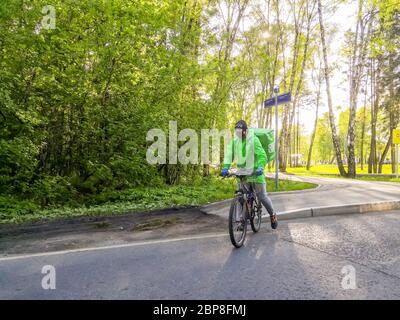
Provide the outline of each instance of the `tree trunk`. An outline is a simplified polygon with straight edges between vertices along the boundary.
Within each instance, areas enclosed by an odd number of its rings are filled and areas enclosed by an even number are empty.
[[[361,138],[360,153],[360,157],[361,171],[365,170],[364,169],[364,143],[365,137],[366,117],[366,111],[367,99],[368,75],[368,70],[367,70],[364,93],[364,104],[362,124],[361,133]]]
[[[379,97],[378,82],[378,75],[375,73],[379,72],[381,65],[379,65],[375,70],[375,64],[373,60],[371,63],[371,95],[372,99],[371,106],[371,133],[370,154],[368,166],[368,173],[377,173],[377,156],[376,135],[376,128],[377,122]]]
[[[334,115],[330,88],[329,69],[327,54],[327,50],[325,38],[325,31],[323,23],[322,10],[321,0],[318,0],[318,8],[320,29],[322,49],[323,50],[324,70],[325,80],[326,84],[326,88],[328,100],[329,116],[330,125],[332,133],[332,138],[336,159],[339,171],[341,176],[346,176],[346,173],[343,164],[339,141],[337,133]]]
[[[360,86],[365,63],[367,44],[365,33],[368,21],[362,16],[363,10],[363,4],[364,0],[359,0],[359,6],[356,30],[353,43],[349,45],[354,47],[350,61],[350,109],[348,129],[348,176],[355,179],[356,173],[355,148],[355,122],[357,107],[357,103]],[[370,28],[368,28],[367,37],[368,38]]]
[[[310,170],[312,153],[313,146],[316,134],[317,127],[318,123],[318,115],[320,99],[322,79],[321,78],[321,74],[319,74],[318,81],[318,89],[316,103],[316,108],[314,125],[313,130],[311,137],[310,145],[308,154],[307,163],[307,170]]]
[[[380,159],[378,169],[378,173],[382,174],[382,168],[383,164],[388,152],[390,147],[392,143],[392,130],[391,130],[389,138],[386,144],[383,152]]]

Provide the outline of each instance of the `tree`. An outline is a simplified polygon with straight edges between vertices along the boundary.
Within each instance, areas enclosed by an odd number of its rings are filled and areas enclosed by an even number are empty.
[[[349,72],[350,92],[350,110],[348,126],[348,176],[355,179],[356,173],[355,144],[355,127],[356,121],[355,121],[357,106],[358,96],[362,79],[366,56],[367,56],[367,48],[369,32],[369,27],[372,21],[371,12],[364,14],[364,10],[365,0],[358,0],[358,9],[356,27],[355,33],[348,36],[351,38],[348,42],[350,54]]]
[[[307,170],[310,170],[312,154],[314,143],[318,125],[318,115],[321,97],[321,89],[323,78],[321,63],[320,50],[318,49],[317,48],[316,53],[317,51],[316,58],[318,58],[319,72],[318,70],[316,77],[313,71],[312,77],[314,84],[316,88],[315,119],[313,129],[311,136],[307,160],[307,164],[306,166]]]
[[[330,86],[329,67],[327,54],[327,50],[325,38],[325,30],[323,20],[321,0],[318,0],[318,10],[320,31],[324,65],[324,72],[326,87],[327,96],[328,102],[330,127],[332,132],[332,140],[338,167],[341,176],[345,176],[346,174],[343,164],[339,141],[338,139],[335,121],[333,110],[331,93]]]

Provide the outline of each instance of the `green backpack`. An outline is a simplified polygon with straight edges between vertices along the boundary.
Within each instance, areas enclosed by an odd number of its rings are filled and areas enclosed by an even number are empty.
[[[275,158],[275,138],[274,131],[273,129],[255,128],[250,128],[259,139],[266,153],[267,157],[267,163],[273,161]]]

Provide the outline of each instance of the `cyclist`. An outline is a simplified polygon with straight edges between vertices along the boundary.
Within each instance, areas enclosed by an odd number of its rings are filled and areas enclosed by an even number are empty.
[[[245,183],[252,184],[258,198],[264,206],[270,215],[271,227],[275,230],[278,225],[277,216],[266,190],[266,182],[264,172],[264,168],[267,161],[267,156],[258,137],[253,133],[251,129],[249,130],[245,121],[240,119],[235,126],[235,133],[236,137],[229,142],[225,155],[223,164],[223,168],[221,172],[221,176],[229,176],[229,169],[234,159],[236,159],[237,167],[255,170],[255,176],[248,176]]]

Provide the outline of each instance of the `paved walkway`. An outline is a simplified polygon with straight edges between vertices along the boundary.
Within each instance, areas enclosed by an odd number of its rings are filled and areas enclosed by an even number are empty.
[[[325,206],[334,206],[350,204],[396,200],[400,200],[400,183],[380,182],[333,178],[307,177],[280,174],[281,178],[314,183],[321,186],[316,189],[292,193],[277,193],[279,194],[269,193],[272,201],[278,213],[298,209]],[[227,217],[229,210],[229,201],[225,205],[220,207],[215,210],[208,211],[208,213],[215,214],[220,216]],[[268,174],[269,177],[274,177],[274,174]]]

